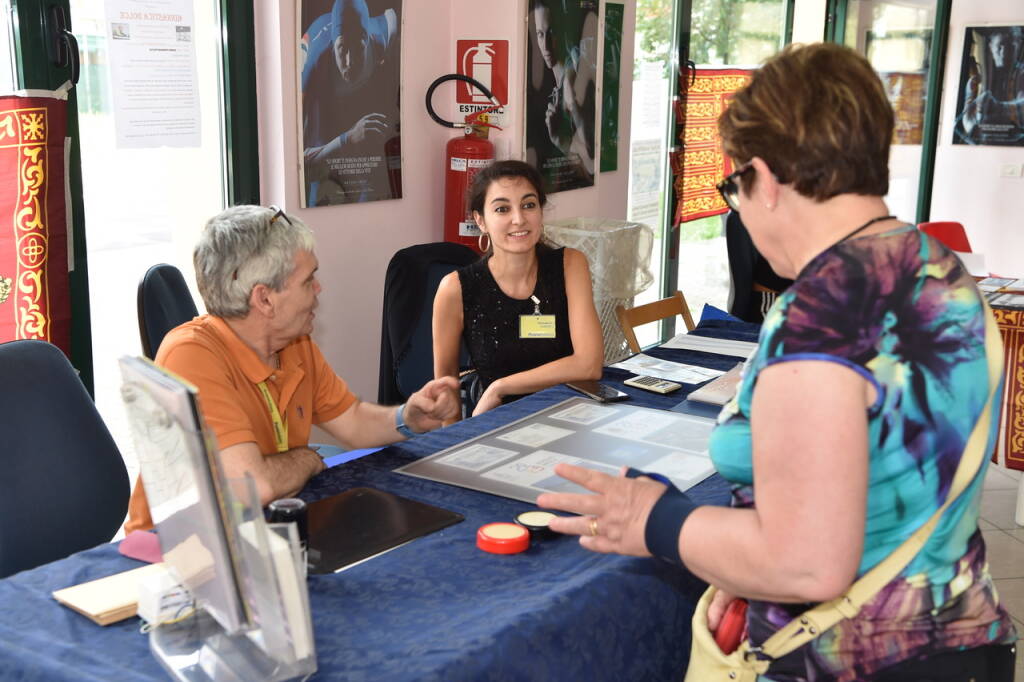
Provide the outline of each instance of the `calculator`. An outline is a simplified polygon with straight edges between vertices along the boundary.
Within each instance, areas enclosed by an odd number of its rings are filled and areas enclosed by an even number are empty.
[[[650,376],[642,375],[623,380],[623,383],[630,386],[662,394],[666,394],[681,388],[681,384]]]

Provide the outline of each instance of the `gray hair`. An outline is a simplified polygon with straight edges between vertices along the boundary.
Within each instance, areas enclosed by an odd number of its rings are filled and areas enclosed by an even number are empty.
[[[208,221],[193,252],[193,259],[198,288],[209,313],[222,318],[244,318],[250,311],[249,298],[254,286],[261,284],[279,292],[294,269],[294,257],[299,250],[312,251],[314,247],[313,233],[301,220],[272,208],[250,205],[230,207]]]

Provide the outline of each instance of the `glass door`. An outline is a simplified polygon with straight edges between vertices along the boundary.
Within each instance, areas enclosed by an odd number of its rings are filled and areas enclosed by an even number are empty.
[[[177,15],[172,26],[122,20],[137,3],[132,0],[71,0],[72,25],[79,44],[81,71],[77,97],[82,155],[82,192],[86,223],[89,229],[88,256],[96,404],[125,457],[131,478],[135,479],[136,463],[120,395],[119,356],[141,354],[136,307],[137,284],[149,266],[164,262],[177,266],[191,285],[200,312],[203,307],[195,289],[190,252],[205,221],[226,206],[220,14],[217,2],[171,2],[161,13]],[[163,85],[151,82],[160,78],[169,79]]]
[[[878,72],[894,109],[896,122],[890,159],[890,188],[886,201],[893,214],[908,222],[917,222],[921,191],[931,182],[930,172],[922,176],[927,126],[927,105],[932,99],[931,65],[937,15],[937,0],[849,0],[845,8],[845,24],[842,28],[841,42],[865,55]]]
[[[692,60],[698,68],[753,67],[779,50],[790,38],[794,0],[637,0],[628,219],[650,225],[655,233],[655,251],[651,266],[658,266],[654,285],[635,299],[635,305],[671,295],[677,288],[683,292],[696,320],[705,302],[725,309],[729,290],[729,277],[722,216],[713,216],[673,226],[676,201],[669,157],[674,154],[686,158],[680,143],[674,104],[678,95],[680,65]],[[654,343],[674,332],[671,324],[638,327],[637,337],[642,346]]]
[[[227,204],[259,202],[253,23],[253,5],[226,0],[200,3],[189,0],[160,0],[160,14],[173,24],[172,40],[196,65],[191,80],[198,105],[193,127],[197,133],[189,144],[174,146],[160,142],[130,146],[119,142],[115,113],[131,110],[138,102],[125,102],[125,80],[114,86],[111,41],[129,41],[132,30],[122,19],[154,9],[150,0],[0,0],[0,86],[6,91],[22,89],[55,90],[79,72],[78,84],[68,94],[68,201],[72,258],[69,263],[69,288],[71,303],[71,358],[119,446],[133,477],[137,467],[118,394],[117,357],[141,353],[135,305],[137,284],[145,269],[158,262],[174,263],[191,279],[191,247],[204,221]],[[73,58],[58,66],[48,47],[56,12],[78,43],[77,64]],[[149,44],[133,66],[148,62],[166,66],[170,46]],[[135,95],[157,89],[153,82],[135,82]],[[166,140],[167,122],[152,125],[158,140]],[[164,98],[168,109],[181,104],[173,95]],[[134,37],[151,40],[146,28]],[[159,102],[151,98],[148,110],[159,109]],[[139,118],[143,126],[157,117]]]
[[[651,286],[633,299],[636,306],[663,297],[664,269],[662,259],[666,223],[671,219],[671,174],[668,162],[672,125],[671,104],[678,65],[676,49],[678,31],[675,27],[680,11],[678,0],[637,0],[630,150],[630,166],[627,219],[649,226],[655,234],[650,265],[655,278]],[[660,339],[658,324],[647,324],[636,329],[638,342],[644,347]]]
[[[697,70],[730,68],[753,69],[780,50],[789,40],[793,3],[785,0],[693,0],[688,53]],[[704,303],[727,310],[730,283],[723,214],[680,223],[676,287],[685,294],[694,319],[699,319]],[[717,129],[709,132],[717,136]]]

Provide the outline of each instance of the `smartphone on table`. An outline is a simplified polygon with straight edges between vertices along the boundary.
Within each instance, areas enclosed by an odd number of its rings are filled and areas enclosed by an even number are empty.
[[[629,395],[612,387],[593,380],[566,382],[567,386],[591,398],[600,402],[614,402],[628,399]]]

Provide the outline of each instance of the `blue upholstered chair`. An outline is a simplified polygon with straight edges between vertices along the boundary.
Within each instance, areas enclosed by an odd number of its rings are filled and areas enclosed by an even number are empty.
[[[198,312],[182,273],[175,266],[162,263],[149,268],[139,283],[137,299],[137,308],[140,336],[143,353],[148,359],[154,359],[160,344],[166,333],[179,325],[196,317]]]
[[[479,255],[468,247],[456,243],[440,242],[411,246],[398,251],[392,258],[387,268],[384,292],[378,400],[382,404],[394,404],[403,402],[433,377],[432,313],[434,296],[442,278],[459,267],[470,264],[479,259]],[[460,365],[468,364],[468,355],[463,348]]]
[[[0,565],[0,578],[59,559],[110,540],[126,517],[129,495],[129,480],[121,455],[93,402],[67,358],[57,347],[42,341],[24,340],[0,344],[0,429],[4,436],[0,445]]]

